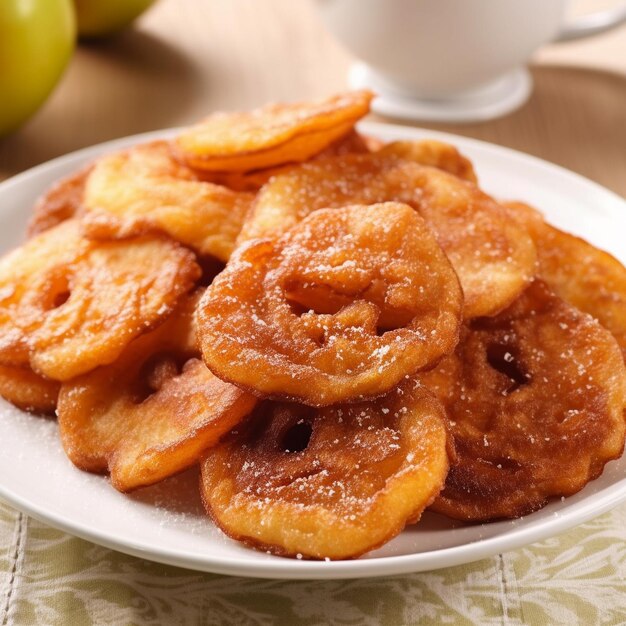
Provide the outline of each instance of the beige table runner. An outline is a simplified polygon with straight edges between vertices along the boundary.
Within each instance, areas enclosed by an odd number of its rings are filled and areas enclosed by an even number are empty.
[[[347,581],[274,581],[209,575],[149,562],[103,548],[50,528],[5,506],[0,506],[0,599],[0,624],[72,624],[132,624],[307,625],[340,624],[350,625],[387,624],[519,625],[523,624],[616,625],[626,624],[626,504],[570,532],[523,549],[462,566],[405,576]]]

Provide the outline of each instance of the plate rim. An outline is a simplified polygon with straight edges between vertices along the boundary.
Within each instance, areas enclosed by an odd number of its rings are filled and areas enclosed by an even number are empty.
[[[626,500],[626,476],[586,499],[573,503],[569,509],[539,523],[461,545],[409,554],[343,561],[321,561],[284,559],[280,557],[267,561],[245,562],[233,558],[180,552],[173,549],[128,541],[101,530],[90,528],[47,510],[0,483],[0,499],[22,512],[44,523],[75,536],[132,556],[179,567],[218,574],[275,579],[285,578],[306,580],[354,579],[406,574],[427,571],[469,563],[555,536],[605,513]],[[427,137],[449,142],[460,147],[481,150],[496,156],[504,153],[508,157],[564,178],[574,185],[585,188],[626,211],[626,201],[620,195],[585,177],[563,167],[513,149],[484,141],[444,132],[381,122],[362,122],[357,126],[365,133],[421,139]],[[173,136],[180,128],[170,128],[121,137],[82,148],[39,164],[0,183],[0,195],[45,171],[80,160],[84,163],[97,154],[139,142]]]

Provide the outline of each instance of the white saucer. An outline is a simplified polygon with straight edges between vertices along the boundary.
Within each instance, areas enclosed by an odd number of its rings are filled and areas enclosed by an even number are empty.
[[[414,121],[451,122],[467,122],[484,121],[504,116],[522,106],[528,98],[532,89],[532,79],[526,68],[519,68],[478,90],[468,92],[453,98],[429,99],[420,99],[404,92],[400,93],[396,87],[364,63],[356,63],[350,70],[348,78],[349,85],[354,88],[370,88],[379,95],[372,103],[372,110],[381,115]]]

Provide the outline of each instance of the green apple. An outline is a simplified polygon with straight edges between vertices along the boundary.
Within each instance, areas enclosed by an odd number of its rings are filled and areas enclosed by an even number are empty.
[[[156,0],[74,0],[78,25],[79,36],[85,38],[96,38],[109,36],[123,29],[150,6]]]
[[[75,45],[75,17],[71,0],[0,0],[0,137],[16,128],[32,115],[44,101],[58,81],[66,66]]]

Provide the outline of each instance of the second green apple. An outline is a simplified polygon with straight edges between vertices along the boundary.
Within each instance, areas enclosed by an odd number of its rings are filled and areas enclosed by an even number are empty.
[[[115,34],[126,27],[143,12],[153,4],[156,0],[74,0],[79,37],[86,38],[100,38]]]

